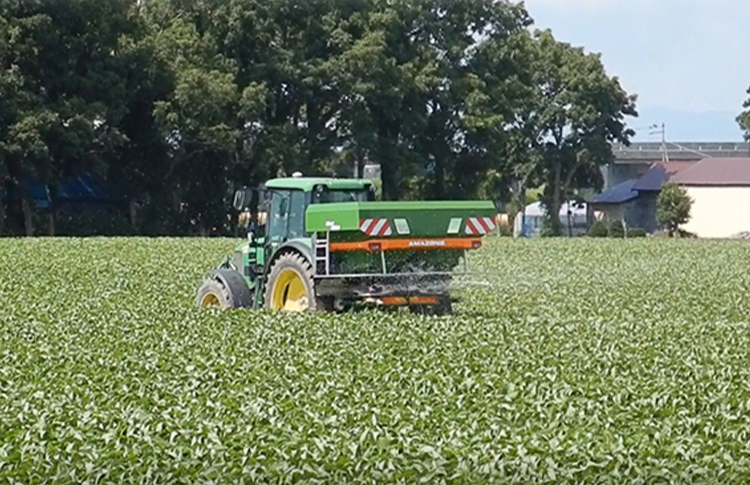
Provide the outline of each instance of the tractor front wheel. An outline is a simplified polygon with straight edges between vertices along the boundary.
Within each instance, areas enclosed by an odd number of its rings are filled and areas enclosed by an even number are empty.
[[[316,297],[313,276],[313,268],[306,258],[296,252],[289,252],[279,256],[273,265],[268,275],[264,300],[267,309],[296,312],[321,310],[330,311],[328,302],[320,298]]]
[[[236,271],[225,268],[221,268],[212,271],[208,277],[203,280],[197,292],[196,303],[202,307],[220,307],[225,309],[232,308],[247,308],[252,307],[253,296],[241,274]]]
[[[202,283],[197,292],[197,304],[202,307],[213,307],[230,308],[234,306],[229,290],[217,280],[212,278],[206,278]]]

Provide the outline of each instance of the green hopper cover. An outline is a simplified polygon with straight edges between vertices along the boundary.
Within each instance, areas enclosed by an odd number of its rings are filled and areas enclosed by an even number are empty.
[[[397,202],[381,201],[377,202],[356,202],[321,204],[314,204],[308,207],[306,215],[306,228],[308,232],[325,232],[330,226],[332,239],[362,239],[378,237],[397,237],[402,238],[425,237],[472,237],[481,236],[495,230],[495,217],[498,212],[491,201],[419,201]]]

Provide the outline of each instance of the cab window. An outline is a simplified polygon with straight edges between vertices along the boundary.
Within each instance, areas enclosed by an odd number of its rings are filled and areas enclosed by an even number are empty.
[[[290,239],[304,237],[305,235],[305,193],[300,190],[293,190],[291,193],[289,208],[289,218],[288,234]]]
[[[267,236],[270,242],[279,242],[283,241],[286,235],[287,231],[290,196],[289,190],[275,190],[271,192],[269,212],[267,220]]]
[[[353,190],[337,189],[329,189],[320,185],[313,193],[313,203],[330,203],[353,202],[363,202],[375,200],[374,192],[368,189],[357,189]]]
[[[269,241],[273,243],[278,243],[283,242],[289,239],[298,238],[305,236],[304,218],[305,214],[305,193],[300,190],[275,190],[271,192],[267,232]]]

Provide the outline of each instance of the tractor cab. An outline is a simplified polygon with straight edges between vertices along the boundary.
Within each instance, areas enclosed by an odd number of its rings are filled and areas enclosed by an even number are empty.
[[[291,239],[310,237],[304,226],[305,212],[310,204],[321,204],[376,201],[375,187],[370,180],[356,179],[344,179],[306,178],[296,173],[290,178],[273,179],[256,188],[243,187],[236,192],[233,203],[234,208],[241,212],[239,222],[247,228],[249,242],[271,234],[270,241],[284,242]]]
[[[232,205],[240,213],[238,220],[241,226],[246,228],[247,241],[236,248],[232,266],[241,271],[246,282],[252,289],[258,277],[262,277],[267,271],[266,262],[271,261],[277,251],[283,247],[296,246],[303,251],[305,246],[310,246],[311,231],[308,231],[305,223],[307,210],[310,205],[376,201],[375,187],[370,180],[303,177],[297,172],[291,177],[273,179],[257,187],[244,187],[236,191]]]
[[[255,188],[244,187],[236,191],[233,202],[233,207],[239,212],[238,221],[239,225],[247,229],[248,240],[252,241],[255,238],[264,236],[266,223],[268,214],[266,208],[266,192],[262,186]]]

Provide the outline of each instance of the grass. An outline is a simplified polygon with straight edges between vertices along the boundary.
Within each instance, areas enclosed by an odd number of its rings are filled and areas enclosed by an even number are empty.
[[[193,297],[200,279],[237,241],[209,239],[0,239],[0,483],[415,483],[562,483],[747,482],[750,472],[750,258],[747,242],[679,240],[493,240],[472,258],[482,273],[462,285],[455,316],[437,319],[369,312],[333,317],[328,315],[282,316],[247,311],[215,312],[194,308]]]

